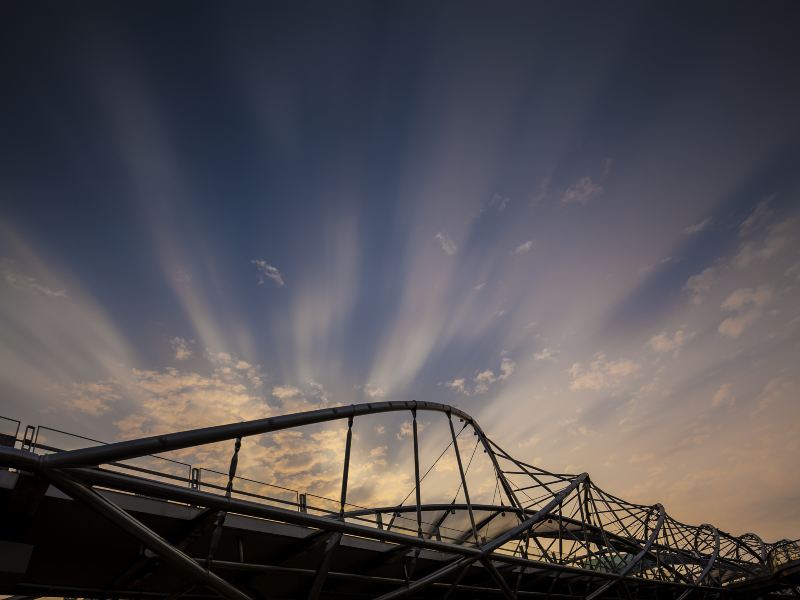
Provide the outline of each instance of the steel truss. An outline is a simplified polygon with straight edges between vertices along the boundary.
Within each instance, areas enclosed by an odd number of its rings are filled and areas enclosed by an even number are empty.
[[[670,517],[661,504],[647,506],[626,501],[600,489],[586,473],[575,475],[548,472],[513,457],[487,437],[477,422],[463,411],[447,405],[417,401],[370,403],[311,411],[42,455],[19,449],[0,446],[0,466],[35,474],[137,539],[154,557],[195,584],[229,600],[250,600],[255,593],[229,581],[231,574],[244,572],[274,574],[290,572],[308,579],[307,598],[324,598],[332,581],[347,581],[362,584],[358,595],[386,600],[407,597],[505,597],[662,599],[787,596],[799,597],[796,580],[776,585],[774,573],[800,561],[800,545],[788,540],[766,545],[755,533],[735,537],[708,524],[689,526]],[[296,505],[281,507],[232,495],[242,438],[336,420],[347,420],[347,429],[339,510],[317,515],[307,510],[304,497]],[[357,417],[399,411],[411,412],[415,474],[415,503],[350,510],[346,504],[353,423]],[[229,513],[310,528],[320,557],[315,569],[215,559]],[[215,493],[156,479],[146,468],[135,474],[110,467],[144,456],[226,441],[234,443],[227,484]],[[417,414],[421,411],[434,411],[446,415],[461,485],[452,503],[422,504]],[[197,520],[210,538],[207,556],[189,556],[185,543],[170,543],[98,490],[138,494],[203,509]],[[392,548],[375,560],[403,564],[403,577],[331,570],[332,560],[344,536],[382,542]],[[456,438],[469,429],[492,463],[499,493],[497,503],[471,503],[465,464]],[[135,596],[135,592],[105,591],[97,596]]]

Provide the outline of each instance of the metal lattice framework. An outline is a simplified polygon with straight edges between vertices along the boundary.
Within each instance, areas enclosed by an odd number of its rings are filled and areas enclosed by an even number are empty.
[[[650,506],[628,502],[599,488],[586,473],[575,475],[549,472],[513,457],[489,438],[473,418],[457,408],[441,404],[415,401],[370,403],[317,410],[41,455],[22,449],[0,447],[0,466],[39,476],[81,505],[102,516],[138,540],[159,561],[199,585],[231,600],[249,600],[256,595],[231,574],[244,571],[280,574],[275,565],[229,561],[216,557],[227,519],[231,514],[308,528],[321,548],[315,563],[305,570],[308,598],[328,597],[334,579],[350,583],[351,587],[336,587],[336,596],[373,597],[383,600],[405,597],[475,597],[630,598],[746,597],[799,596],[796,578],[776,578],[800,561],[800,545],[788,540],[766,545],[756,534],[730,535],[709,524],[690,526],[671,518],[660,503]],[[283,506],[261,501],[259,494],[237,494],[237,468],[242,438],[338,420],[347,421],[341,492],[337,510],[311,510],[305,496]],[[347,503],[353,424],[358,417],[398,411],[410,412],[413,441],[415,484],[414,503],[354,509]],[[202,557],[188,555],[185,544],[170,542],[109,499],[108,491],[131,493],[198,508],[206,518],[209,551]],[[445,414],[460,482],[451,503],[426,504],[421,501],[418,413],[431,410]],[[145,468],[125,467],[127,461],[151,455],[226,441],[234,443],[226,485],[200,487],[195,479],[188,487]],[[471,432],[491,462],[499,494],[493,504],[472,503],[466,474],[473,457],[462,456],[457,438]],[[350,573],[331,570],[332,560],[345,537],[387,544],[388,550]]]

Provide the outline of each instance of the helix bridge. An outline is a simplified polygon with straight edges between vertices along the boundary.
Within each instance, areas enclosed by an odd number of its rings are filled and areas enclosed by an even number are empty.
[[[588,474],[552,473],[514,457],[489,438],[473,418],[458,408],[438,403],[389,401],[335,407],[66,450],[45,441],[44,429],[5,419],[13,431],[0,436],[0,592],[18,598],[225,598],[232,600],[307,598],[454,598],[633,599],[800,598],[800,542],[788,540],[767,543],[754,533],[734,536],[709,524],[687,525],[672,518],[661,504],[645,505],[626,501],[598,487]],[[344,435],[339,498],[323,498],[237,475],[244,439],[337,422]],[[360,506],[349,501],[354,424],[365,418],[386,418],[397,412],[409,418],[414,470],[413,491],[400,505]],[[433,413],[444,423],[449,441],[441,455],[454,465],[452,501],[422,502],[426,486],[434,485],[438,471],[420,453],[421,419]],[[166,453],[211,445],[227,444],[230,455],[229,470],[215,472],[161,457]],[[479,497],[470,473],[476,453],[489,463],[492,478],[481,487],[495,490],[491,503]]]

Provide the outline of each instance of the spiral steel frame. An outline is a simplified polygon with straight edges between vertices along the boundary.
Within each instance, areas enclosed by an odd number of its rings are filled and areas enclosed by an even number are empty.
[[[799,596],[796,580],[788,588],[771,584],[753,591],[750,582],[769,581],[777,566],[800,560],[800,545],[787,540],[767,545],[754,533],[736,537],[709,524],[690,526],[671,518],[660,503],[650,506],[628,502],[599,488],[586,473],[575,475],[548,472],[511,456],[489,438],[470,415],[450,405],[414,401],[369,403],[311,411],[42,455],[13,448],[0,448],[0,466],[37,474],[79,503],[100,514],[134,537],[166,564],[229,600],[250,600],[251,595],[219,575],[229,569],[269,569],[269,565],[245,565],[213,560],[227,514],[243,515],[311,528],[325,535],[325,549],[308,592],[308,598],[325,597],[326,577],[362,578],[366,593],[383,600],[436,593],[441,597],[498,595],[510,598],[534,596],[582,598],[715,598],[736,595],[741,588],[750,597],[792,594]],[[234,484],[241,438],[336,420],[348,420],[339,511],[313,515],[303,508],[291,510],[234,497]],[[360,416],[408,410],[412,416],[416,500],[414,504],[347,510],[347,493],[353,421]],[[135,458],[222,441],[235,441],[227,486],[212,494],[107,468]],[[191,557],[155,533],[94,488],[141,494],[169,501],[189,504],[216,513],[208,558]],[[447,416],[464,501],[442,504],[421,503],[417,413],[434,410]],[[404,578],[394,578],[331,572],[330,559],[344,535],[393,544],[392,560],[404,561]],[[469,427],[490,459],[501,492],[499,504],[472,504],[457,437]],[[421,570],[416,560],[424,553],[437,558],[439,567]]]

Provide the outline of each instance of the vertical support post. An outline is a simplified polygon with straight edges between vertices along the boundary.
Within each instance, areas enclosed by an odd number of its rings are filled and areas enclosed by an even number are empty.
[[[25,431],[23,438],[22,445],[22,450],[34,451],[34,441],[36,429],[33,425],[27,425]]]
[[[416,408],[412,409],[413,433],[414,459],[415,473],[416,511],[418,530],[418,537],[422,538],[421,503],[420,477],[419,468],[418,430],[417,421],[417,413]]]
[[[201,469],[194,467],[192,467],[191,470],[190,489],[199,490],[201,485]]]
[[[305,513],[307,512],[307,498],[306,494],[302,493],[303,494],[299,494],[298,499],[299,511]]]
[[[450,411],[447,414],[453,445],[455,451],[459,472],[470,519],[473,534],[477,545],[479,545],[478,533],[476,528],[474,515],[470,499],[459,449]]]
[[[348,427],[346,439],[346,444],[344,462],[342,483],[340,501],[340,519],[343,519],[347,495],[348,480],[350,456],[352,437],[353,416],[348,417]]]
[[[208,556],[206,566],[209,572],[212,566],[213,558],[221,539],[222,532],[227,513],[226,511],[221,510],[217,512],[215,520],[214,529],[212,533]],[[242,437],[238,436],[235,441],[234,451],[231,460],[229,468],[229,476],[226,488],[225,497],[230,500],[233,489],[233,484],[238,464],[238,455],[241,448]]]

